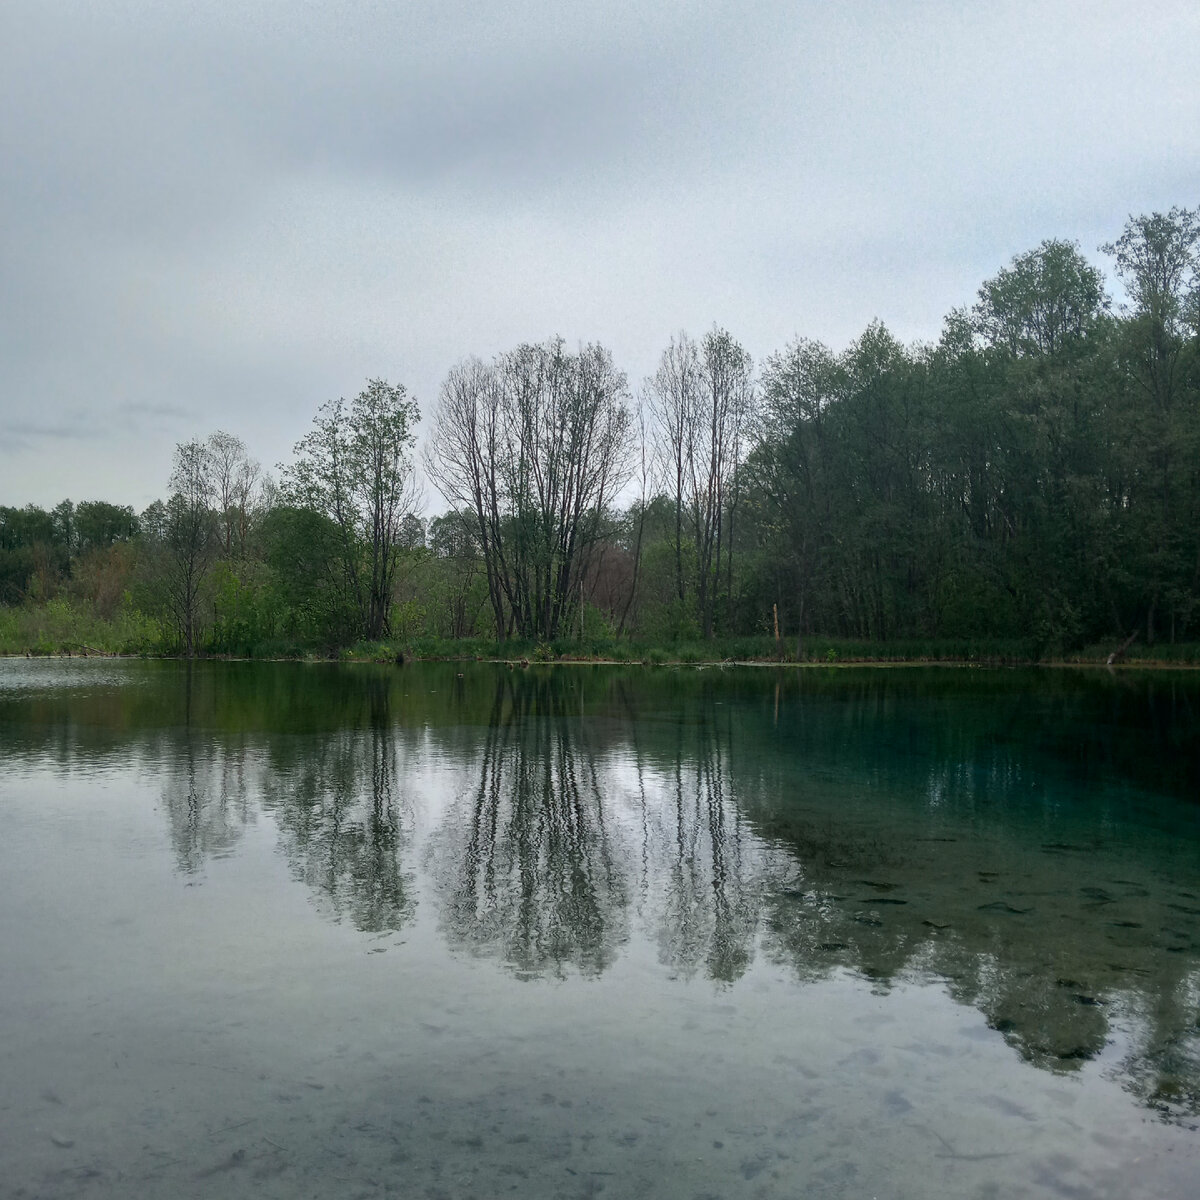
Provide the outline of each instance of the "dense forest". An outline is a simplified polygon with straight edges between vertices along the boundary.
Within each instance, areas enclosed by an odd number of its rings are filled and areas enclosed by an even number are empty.
[[[973,306],[952,311],[936,344],[903,346],[878,322],[840,353],[800,338],[757,365],[728,330],[673,337],[653,374],[634,390],[605,347],[550,341],[452,367],[430,412],[421,455],[416,451],[420,410],[403,386],[372,379],[356,398],[325,405],[276,478],[263,471],[237,437],[222,432],[177,446],[165,497],[142,512],[99,501],[0,510],[0,648],[262,655],[334,652],[353,645],[427,648],[450,641],[592,650],[754,637],[790,656],[807,657],[814,639],[853,639],[878,647],[949,642],[1039,659],[1132,640],[1159,647],[1200,641],[1200,212],[1180,209],[1132,218],[1106,253],[1125,296],[1118,306],[1076,243],[1048,239],[985,281]],[[419,476],[430,484],[434,517],[421,514]]]

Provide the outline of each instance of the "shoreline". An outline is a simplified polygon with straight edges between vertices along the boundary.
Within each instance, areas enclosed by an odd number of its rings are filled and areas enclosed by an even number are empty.
[[[549,659],[509,658],[494,656],[405,655],[401,663],[392,658],[351,657],[335,658],[313,656],[255,657],[209,654],[189,659],[182,655],[121,654],[96,651],[88,653],[40,653],[0,652],[0,660],[58,661],[86,659],[133,661],[256,663],[293,663],[305,665],[390,665],[400,667],[416,663],[476,663],[507,666],[512,669],[550,666],[677,667],[696,669],[718,669],[747,667],[799,669],[910,668],[996,669],[1038,669],[1200,671],[1200,663],[1176,662],[1162,659],[1128,660],[1110,664],[1101,660],[1040,660],[917,658],[857,658],[832,661],[812,660],[798,661],[761,658],[690,660],[667,658],[653,663],[647,658],[622,659],[562,656]]]

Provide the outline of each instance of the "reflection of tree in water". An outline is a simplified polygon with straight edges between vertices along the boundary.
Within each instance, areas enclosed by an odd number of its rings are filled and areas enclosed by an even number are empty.
[[[208,858],[221,858],[229,854],[241,838],[244,827],[252,818],[253,809],[248,797],[243,749],[207,743],[198,748],[194,739],[187,735],[168,776],[163,796],[170,826],[170,836],[179,869],[191,876],[200,872]]]
[[[642,737],[635,693],[618,686],[613,710],[602,720],[584,717],[583,684],[562,672],[509,672],[496,682],[490,722],[471,785],[449,813],[433,845],[431,861],[443,895],[445,928],[454,943],[499,954],[527,978],[572,965],[587,975],[605,970],[628,935],[632,892],[636,884],[636,912],[658,942],[660,959],[674,974],[733,981],[752,961],[763,873],[769,861],[744,825],[732,788],[729,730],[716,726],[716,709],[709,704],[697,721],[674,725],[669,750]]]
[[[613,962],[637,921],[672,974],[736,981],[760,951],[807,981],[849,970],[884,991],[898,980],[939,980],[954,998],[977,1009],[1025,1060],[1045,1070],[1074,1071],[1110,1046],[1110,1068],[1141,1100],[1167,1113],[1200,1112],[1200,891],[1186,882],[1196,876],[1196,841],[1143,820],[1119,788],[1079,786],[1059,755],[1038,759],[1010,729],[1022,709],[1023,693],[958,718],[939,689],[918,705],[889,680],[806,694],[800,680],[771,691],[717,674],[598,675],[533,669],[443,680],[434,719],[412,709],[471,780],[432,838],[428,859],[441,899],[443,929],[452,944],[499,956],[524,977],[573,969],[595,975]],[[357,677],[331,721],[304,734],[271,737],[264,789],[295,872],[363,929],[395,929],[411,914],[413,891],[400,863],[408,832],[400,797],[402,763],[389,706],[404,700],[383,678]],[[246,749],[233,731],[222,740],[189,731],[175,759],[167,801],[179,864],[194,871],[207,853],[226,853],[247,816]]]
[[[365,677],[353,694],[353,705],[342,695],[333,728],[315,728],[300,736],[287,734],[253,742],[241,733],[218,733],[213,724],[220,707],[212,693],[212,678],[195,681],[189,670],[184,683],[178,732],[171,730],[170,773],[163,795],[178,866],[190,875],[199,871],[207,858],[228,855],[261,805],[274,813],[282,845],[296,877],[327,898],[334,916],[347,918],[365,932],[398,929],[410,918],[414,902],[410,877],[401,866],[401,853],[406,843],[404,813],[398,798],[399,755],[387,677]],[[192,720],[196,707],[205,714],[202,723]]]
[[[225,857],[240,840],[244,826],[252,819],[254,810],[248,798],[245,745],[218,744],[212,736],[195,729],[192,718],[196,686],[190,663],[184,680],[182,723],[165,755],[169,765],[163,797],[170,828],[170,836],[179,869],[192,876],[200,871],[209,857]]]
[[[747,829],[738,804],[731,760],[733,742],[727,712],[708,702],[694,720],[674,724],[672,744],[648,756],[640,734],[634,697],[627,689],[621,689],[638,782],[639,816],[642,825],[644,913],[654,928],[661,962],[674,973],[691,977],[703,966],[706,977],[729,982],[741,977],[753,959],[762,889],[772,868],[760,842]]]
[[[1136,999],[1141,1007],[1137,1028],[1140,1033],[1123,1058],[1120,1070],[1132,1091],[1166,1116],[1176,1113],[1200,1114],[1200,972],[1192,958],[1181,962],[1178,977],[1160,986],[1149,988]]]
[[[585,974],[600,974],[612,961],[627,935],[627,871],[606,788],[600,781],[596,747],[591,744],[588,725],[567,712],[558,678],[515,674],[497,678],[491,718],[479,761],[478,780],[451,809],[434,848],[434,871],[445,896],[444,929],[453,943],[499,954],[523,976],[562,971],[569,964]]]
[[[496,683],[483,747],[463,741],[453,752],[472,766],[474,781],[443,823],[430,856],[443,897],[443,925],[453,943],[498,954],[528,977],[572,965],[591,974],[609,966],[636,915],[671,974],[734,982],[748,969],[758,949],[811,982],[848,970],[885,991],[898,981],[939,979],[956,1000],[976,1008],[1023,1058],[1042,1069],[1071,1072],[1099,1055],[1120,1027],[1133,1039],[1120,1075],[1142,1099],[1176,1111],[1196,1107],[1196,999],[1200,904],[1135,884],[1132,866],[1090,844],[1058,842],[1071,814],[1029,806],[1027,797],[1037,777],[1012,748],[962,745],[963,733],[926,757],[880,755],[880,731],[890,714],[861,705],[805,712],[808,728],[764,726],[759,713],[738,707],[718,674],[657,698],[621,679],[586,700],[563,673],[508,673]]]
[[[272,768],[264,781],[264,806],[273,812],[294,874],[328,899],[335,916],[349,918],[358,929],[370,932],[399,929],[411,918],[415,903],[411,875],[403,869],[401,854],[407,842],[406,815],[399,797],[400,766],[397,732],[390,715],[390,689],[386,679],[366,678],[363,689],[364,713],[344,728],[300,738],[281,739],[272,746]]]
[[[1116,1033],[1129,1047],[1117,1072],[1129,1090],[1163,1112],[1200,1112],[1200,1042],[1197,1013],[1200,1002],[1200,912],[1136,882],[1132,867],[1091,847],[1050,843],[1040,847],[984,844],[967,837],[857,837],[775,818],[765,825],[772,836],[790,843],[799,869],[792,883],[767,897],[765,948],[770,956],[793,967],[802,978],[817,979],[843,968],[869,979],[882,991],[901,980],[939,978],[957,1001],[975,1007],[1025,1060],[1043,1069],[1068,1072],[1099,1056]]]

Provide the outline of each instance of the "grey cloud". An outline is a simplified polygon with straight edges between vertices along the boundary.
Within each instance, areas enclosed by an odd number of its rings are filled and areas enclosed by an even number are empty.
[[[33,446],[41,443],[105,441],[115,433],[141,429],[150,424],[157,428],[185,428],[194,416],[181,405],[131,402],[117,404],[106,416],[94,411],[75,409],[52,419],[37,419],[33,417],[17,417],[0,421],[0,446],[9,450]]]
[[[713,39],[728,22],[693,12],[680,31],[671,20],[643,21],[619,35],[620,25],[553,29],[505,6],[505,19],[469,17],[474,5],[434,26],[405,19],[403,4],[369,43],[350,40],[323,21],[305,38],[246,27],[227,16],[180,28],[167,24],[162,8],[112,23],[81,15],[77,25],[52,6],[27,12],[9,55],[3,97],[20,124],[4,137],[10,180],[30,200],[77,219],[98,218],[119,229],[183,231],[190,220],[205,225],[231,217],[276,173],[294,171],[374,173],[416,187],[447,178],[527,189],[585,163],[647,145],[661,125],[679,129],[702,84],[719,104],[707,60],[733,54],[732,47],[705,46],[696,29]],[[696,60],[679,58],[680,40],[702,51]]]
[[[182,406],[177,404],[138,402],[128,402],[117,406],[116,414],[133,419],[149,418],[154,419],[164,419],[170,421],[180,421],[188,419],[190,413]]]
[[[265,463],[285,459],[322,399],[353,392],[369,374],[404,380],[428,408],[450,363],[468,352],[487,356],[522,338],[606,339],[635,383],[674,329],[726,323],[760,359],[797,332],[844,344],[878,315],[903,338],[936,337],[941,318],[1011,256],[1049,236],[1077,237],[1092,258],[1130,212],[1200,202],[1194,165],[1200,156],[1200,94],[1192,61],[1200,10],[1186,0],[1133,10],[1125,4],[1027,3],[688,3],[329,4],[291,0],[165,5],[143,0],[8,0],[0,59],[0,451],[0,502],[59,496],[81,471],[125,502],[142,503],[162,489],[173,441],[228,427]]]
[[[50,421],[13,419],[0,422],[0,449],[9,452],[26,449],[47,443],[92,440],[98,431],[95,422],[80,413]]]

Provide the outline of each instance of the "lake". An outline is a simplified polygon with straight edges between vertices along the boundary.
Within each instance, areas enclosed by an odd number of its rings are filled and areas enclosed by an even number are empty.
[[[1186,1197],[1200,1188],[1200,673],[881,668],[667,668],[466,664],[357,665],[0,660],[0,1195],[15,1197],[660,1197],[665,1198]]]

